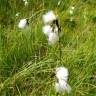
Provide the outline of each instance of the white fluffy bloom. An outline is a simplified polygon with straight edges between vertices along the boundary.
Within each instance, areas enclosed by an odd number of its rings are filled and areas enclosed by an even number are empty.
[[[22,29],[26,27],[28,22],[27,19],[21,19],[18,25],[18,27]]]
[[[55,83],[55,85],[56,91],[60,93],[61,92],[65,92],[70,93],[71,92],[71,88],[69,84],[67,83],[68,77],[68,69],[64,67],[60,67],[56,69],[56,76],[58,80],[59,81]]]
[[[42,29],[45,35],[49,36],[49,35],[52,31],[52,27],[49,25],[45,25]]]
[[[48,41],[50,45],[54,45],[58,40],[59,42],[59,38],[58,34],[57,34],[54,32],[53,32],[49,34]]]
[[[61,93],[59,92],[65,92],[70,93],[71,92],[71,88],[69,84],[68,84],[63,80],[60,80],[56,83],[55,84],[56,93],[57,92]]]
[[[56,69],[56,76],[58,80],[63,80],[67,82],[68,76],[68,69],[64,67],[60,67]]]
[[[44,15],[43,16],[43,20],[45,24],[50,23],[51,23],[55,20],[57,19],[57,18],[54,13],[53,11],[50,11]]]

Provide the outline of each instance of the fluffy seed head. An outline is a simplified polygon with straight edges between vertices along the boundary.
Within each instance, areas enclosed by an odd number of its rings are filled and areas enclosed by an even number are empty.
[[[49,11],[49,12],[43,15],[43,22],[46,24],[51,23],[55,20],[57,19],[57,18],[54,13],[53,11]]]
[[[52,27],[49,25],[45,25],[42,29],[45,35],[48,36],[49,36],[49,35],[52,31]]]
[[[18,27],[22,29],[26,27],[28,24],[28,23],[27,19],[21,19],[18,25]]]
[[[71,92],[71,88],[69,84],[66,84],[68,83],[63,80],[59,80],[59,81],[55,83],[55,86],[56,92],[60,93],[61,92],[65,92],[70,93]]]
[[[68,76],[68,69],[64,67],[60,67],[56,69],[56,76],[58,80],[63,80],[67,82]]]
[[[49,45],[53,45],[57,42],[59,41],[59,37],[58,34],[54,33],[56,32],[51,32],[49,35],[48,39]]]

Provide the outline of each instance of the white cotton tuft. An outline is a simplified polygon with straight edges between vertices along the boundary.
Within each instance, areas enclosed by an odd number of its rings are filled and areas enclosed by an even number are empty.
[[[48,39],[49,45],[53,45],[60,40],[59,39],[58,33],[57,35],[55,32],[51,32],[53,33],[50,33]]]
[[[21,19],[18,25],[18,27],[22,29],[26,27],[27,25],[27,21],[28,23],[27,19]]]
[[[56,76],[58,80],[61,79],[67,82],[68,78],[68,69],[64,67],[60,67],[56,69]]]
[[[61,92],[65,92],[70,93],[71,92],[71,88],[69,84],[66,84],[68,83],[63,80],[59,80],[55,85],[56,92],[60,93]]]
[[[52,27],[49,25],[45,25],[42,29],[45,35],[48,36],[49,36],[49,35],[52,31]]]
[[[44,15],[43,16],[43,21],[45,24],[50,23],[51,23],[55,20],[57,19],[57,18],[54,13],[53,11],[50,11]]]

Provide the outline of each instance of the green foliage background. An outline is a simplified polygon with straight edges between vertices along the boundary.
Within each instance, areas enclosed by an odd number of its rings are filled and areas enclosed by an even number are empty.
[[[24,2],[21,0],[0,0],[0,96],[56,96],[56,93],[54,87],[55,78],[51,78],[51,75],[53,71],[54,71],[56,67],[63,66],[67,67],[69,71],[69,78],[68,83],[71,85],[72,89],[70,96],[96,96],[96,0],[28,0],[29,3],[28,6],[24,6]],[[62,66],[60,63],[59,46],[58,42],[57,44],[53,46],[49,46],[46,38],[42,31],[43,22],[42,21],[42,15],[49,10],[53,10],[58,16],[58,19],[62,29],[60,37],[61,39],[62,59],[61,57],[62,62]],[[28,28],[22,30],[18,28],[18,24],[19,20],[23,18],[27,18],[37,13],[39,13],[38,14],[32,17],[29,21],[29,27],[26,27]],[[74,14],[71,16],[69,12],[71,6],[75,6]],[[68,96],[68,94],[58,94],[61,96]],[[21,14],[17,17],[16,18],[16,13],[20,12],[19,13]],[[70,21],[70,18],[73,18],[73,21]]]

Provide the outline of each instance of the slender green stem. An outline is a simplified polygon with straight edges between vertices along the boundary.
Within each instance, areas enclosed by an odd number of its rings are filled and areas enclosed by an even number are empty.
[[[34,17],[40,13],[49,9],[42,9],[44,10],[40,10],[33,14],[28,18],[25,18],[29,20],[30,19]]]
[[[62,55],[61,42],[60,34],[61,30],[61,27],[57,21],[58,28],[59,40],[59,45],[60,57],[60,66],[62,62],[61,57],[62,59]]]

